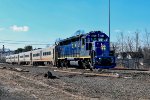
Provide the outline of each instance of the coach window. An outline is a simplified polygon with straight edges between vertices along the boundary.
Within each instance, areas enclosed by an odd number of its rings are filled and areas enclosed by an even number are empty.
[[[37,55],[33,54],[33,58],[34,57]]]
[[[25,55],[25,57],[29,57],[29,55]]]
[[[108,42],[108,38],[104,38],[106,39],[103,41]]]
[[[23,56],[20,56],[20,58],[23,58]]]
[[[49,55],[51,55],[51,52],[49,52]]]
[[[99,43],[100,42],[103,42],[103,38],[98,38]]]

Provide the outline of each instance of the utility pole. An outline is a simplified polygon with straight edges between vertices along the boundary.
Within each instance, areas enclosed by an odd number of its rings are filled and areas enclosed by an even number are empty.
[[[139,34],[137,30],[136,35],[136,52],[138,52],[139,42]]]
[[[110,42],[110,0],[109,1],[109,44]]]

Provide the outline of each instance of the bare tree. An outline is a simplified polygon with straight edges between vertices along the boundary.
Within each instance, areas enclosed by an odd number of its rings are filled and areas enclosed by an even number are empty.
[[[111,42],[111,49],[115,51],[117,53],[120,51],[118,50],[119,48],[119,43],[117,42]]]
[[[147,31],[147,29],[145,29],[145,42],[144,40],[145,44],[145,48],[146,46],[149,50],[150,48],[150,32]]]
[[[135,56],[135,68],[139,68],[139,55],[140,57],[139,52],[140,44],[139,39],[140,41],[139,37],[139,33],[141,33],[137,30],[135,33],[135,54],[134,52]]]
[[[123,53],[124,51],[124,35],[122,31],[121,33],[121,49]]]
[[[122,61],[121,59],[121,63],[119,60],[119,64],[120,63],[122,67],[124,67],[124,63],[123,65],[124,59],[124,54],[123,56],[124,52],[123,54],[124,50],[125,52],[125,48],[124,44],[125,46],[124,38],[124,34],[125,33],[122,32],[118,33],[117,38],[117,42],[116,46],[118,47],[117,51],[121,57]]]
[[[136,31],[134,36],[128,35],[124,41],[125,42],[124,47],[125,52],[138,52],[139,47],[141,46],[140,41],[139,35],[140,33],[138,30]]]
[[[122,57],[122,66],[124,63],[125,57],[124,59],[125,56],[124,55],[128,56],[126,55],[129,54],[133,57],[134,55],[135,61],[135,65],[134,63],[135,67],[135,68],[139,68],[139,59],[141,54],[141,50],[140,47],[141,47],[139,34],[141,33],[137,30],[134,34],[134,36],[130,36],[132,35],[130,34],[127,36],[124,35],[123,32],[121,32],[119,38],[118,39],[120,50],[121,53],[120,53]]]
[[[118,45],[118,52],[121,53],[119,52],[124,52],[124,36],[123,32],[119,32],[121,33],[118,33],[117,38],[117,44],[115,45]]]
[[[133,52],[134,50],[133,37],[127,36],[127,38],[125,42],[126,44],[126,51],[129,52]]]

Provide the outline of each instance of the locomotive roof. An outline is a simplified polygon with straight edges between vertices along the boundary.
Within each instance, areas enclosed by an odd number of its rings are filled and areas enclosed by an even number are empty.
[[[83,36],[87,34],[81,34],[79,35],[73,36],[59,41],[59,43],[64,43],[62,42],[71,41],[77,39],[78,39]]]
[[[100,31],[91,31],[91,32],[84,34],[82,34],[74,36],[61,40],[58,42],[59,44],[68,42],[76,40],[80,38],[80,37],[87,36],[88,34],[97,33],[102,34],[106,35],[104,36],[108,38],[108,36],[104,33]]]

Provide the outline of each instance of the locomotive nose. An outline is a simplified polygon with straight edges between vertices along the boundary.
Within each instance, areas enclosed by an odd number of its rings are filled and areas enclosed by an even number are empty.
[[[115,67],[115,61],[113,57],[97,57],[95,61],[95,64],[96,68],[103,68],[104,69],[111,68]]]

